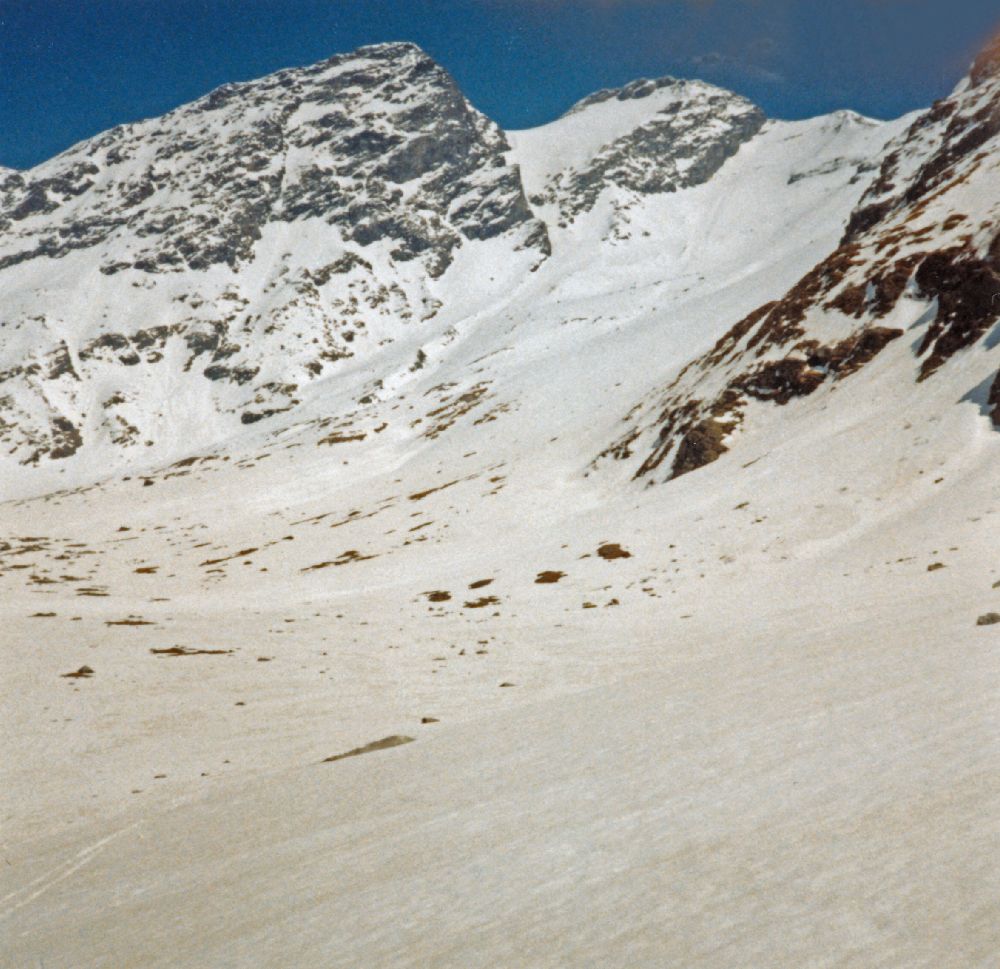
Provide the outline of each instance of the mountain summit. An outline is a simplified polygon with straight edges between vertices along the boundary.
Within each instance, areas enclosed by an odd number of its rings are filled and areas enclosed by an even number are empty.
[[[529,163],[522,162],[533,205],[552,205],[563,220],[571,220],[594,207],[603,192],[612,186],[640,195],[661,194],[706,183],[738,149],[760,131],[766,119],[761,109],[739,96],[704,83],[664,78],[638,81],[619,89],[604,90],[579,102],[558,122],[533,131],[515,134],[512,141]]]
[[[364,245],[386,240],[396,261],[422,260],[433,275],[444,271],[461,240],[490,238],[518,228],[533,231],[542,247],[544,230],[533,224],[515,172],[502,159],[508,147],[501,131],[469,105],[448,74],[413,44],[393,44],[364,48],[303,69],[286,70],[254,82],[227,85],[159,119],[121,127],[87,141],[28,173],[8,175],[3,182],[1,268],[42,257],[59,258],[74,250],[96,249],[101,271],[109,275],[129,267],[146,273],[203,270],[220,264],[235,269],[249,261],[265,226],[317,218],[338,229],[344,240]]]

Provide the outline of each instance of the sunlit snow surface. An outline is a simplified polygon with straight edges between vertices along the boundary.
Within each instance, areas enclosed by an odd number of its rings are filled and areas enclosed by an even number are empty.
[[[558,227],[557,203],[536,203],[551,232],[552,256],[517,249],[515,236],[463,243],[439,279],[401,269],[408,306],[440,301],[436,314],[399,323],[387,312],[370,350],[304,387],[294,411],[238,430],[175,369],[136,370],[135,394],[170,403],[149,458],[95,445],[66,464],[3,465],[0,668],[6,755],[0,761],[0,963],[14,967],[531,967],[928,967],[994,967],[1000,946],[1000,625],[976,625],[1000,604],[998,439],[978,399],[961,399],[998,367],[997,345],[953,360],[930,384],[916,385],[913,349],[928,308],[912,300],[892,320],[909,332],[849,381],[782,408],[759,406],[731,453],[698,472],[652,488],[632,480],[635,462],[593,464],[632,412],[753,308],[780,296],[836,246],[886,144],[914,119],[883,125],[847,113],[796,124],[769,122],[703,186],[648,196],[605,188],[595,206]],[[528,187],[587,162],[644,115],[613,117],[602,100],[538,132],[513,133],[507,161],[523,166]],[[283,252],[301,262],[329,239],[327,227],[308,222],[267,227],[239,284],[246,297],[261,301]],[[85,305],[72,254],[52,283]],[[324,760],[390,736],[415,742],[324,764]],[[377,245],[371,263],[398,271]]]

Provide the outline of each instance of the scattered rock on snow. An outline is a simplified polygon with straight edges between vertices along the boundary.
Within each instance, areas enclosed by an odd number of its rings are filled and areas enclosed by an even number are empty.
[[[83,665],[78,670],[61,675],[64,678],[91,678],[94,674],[94,670],[87,665]]]
[[[391,748],[413,742],[413,738],[401,735],[393,735],[340,754],[333,755],[324,759],[322,763],[329,763],[375,751]]]
[[[559,582],[565,575],[565,573],[558,571],[543,571],[538,574],[535,580],[535,584],[554,584]]]
[[[605,543],[599,547],[597,553],[602,559],[607,560],[623,559],[632,557],[630,552],[624,549],[618,543]]]

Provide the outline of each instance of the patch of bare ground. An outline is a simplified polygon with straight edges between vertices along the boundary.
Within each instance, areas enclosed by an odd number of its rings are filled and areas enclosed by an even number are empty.
[[[564,572],[551,570],[539,572],[534,581],[537,584],[556,584],[566,575]]]
[[[317,441],[317,446],[322,445],[329,445],[354,442],[359,442],[365,440],[366,436],[365,432],[350,433],[336,431]]]
[[[486,395],[489,385],[485,383],[479,383],[464,393],[453,398],[446,397],[441,406],[428,412],[427,417],[433,421],[432,425],[424,432],[424,436],[429,439],[434,439],[451,427],[458,419],[476,407]]]
[[[410,501],[419,501],[431,495],[449,488],[459,483],[458,478],[445,484],[412,494],[408,496]]]
[[[129,626],[129,627],[153,625],[156,623],[137,617],[129,617],[121,620],[113,620],[105,621],[105,626]]]
[[[628,551],[622,548],[620,544],[614,543],[604,543],[598,548],[597,553],[602,559],[610,561],[611,560],[632,558],[632,554]]]
[[[91,678],[94,674],[94,670],[88,666],[85,665],[72,672],[61,674],[62,678],[78,679]]]
[[[452,597],[450,592],[443,590],[436,590],[422,593],[430,602],[435,603],[450,601]]]
[[[337,528],[351,523],[376,516],[382,509],[377,509],[364,515],[361,511],[353,511],[345,518],[329,525],[331,529]]]
[[[151,648],[149,653],[159,656],[168,656],[172,657],[202,655],[230,655],[235,651],[230,649],[210,649],[192,648],[180,646],[173,646],[165,648]]]
[[[392,735],[340,754],[333,755],[324,759],[321,763],[330,763],[373,752],[403,745],[413,742],[414,738],[402,735]]]
[[[500,415],[506,414],[510,412],[513,405],[510,403],[502,403],[497,405],[485,414],[474,421],[474,426],[479,426],[496,421]]]
[[[464,602],[463,608],[470,609],[476,609],[485,608],[489,606],[499,604],[499,598],[495,596],[487,596],[471,601]]]
[[[202,567],[215,565],[236,559],[246,557],[259,551],[259,547],[253,547],[244,549],[230,555],[218,558],[206,560],[198,564]]]
[[[337,567],[348,564],[372,559],[376,557],[375,555],[364,555],[356,550],[348,550],[340,554],[337,559],[318,563],[301,569],[302,572],[308,572],[320,570],[330,567]]]

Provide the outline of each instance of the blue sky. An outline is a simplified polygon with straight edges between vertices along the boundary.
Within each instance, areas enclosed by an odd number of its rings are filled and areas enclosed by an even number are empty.
[[[508,129],[550,121],[583,95],[642,76],[699,76],[748,95],[775,117],[802,117],[846,106],[881,118],[898,115],[946,94],[966,69],[969,59],[1000,22],[997,0],[685,0],[0,0],[0,164],[22,168],[42,161],[75,142],[114,125],[159,114],[228,81],[250,79],[287,66],[310,63],[363,44],[389,40],[415,40],[451,71],[474,104]]]

